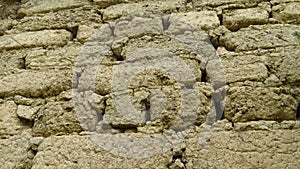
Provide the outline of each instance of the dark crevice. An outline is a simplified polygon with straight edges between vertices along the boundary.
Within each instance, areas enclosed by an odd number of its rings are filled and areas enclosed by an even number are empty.
[[[96,14],[100,16],[101,21],[103,24],[108,23],[104,21],[104,17],[103,13],[99,10],[96,10]]]
[[[300,103],[298,103],[297,111],[296,114],[296,118],[299,119],[300,119]]]
[[[113,128],[112,129],[118,130],[122,133],[123,133],[127,130],[129,130],[137,132],[137,127],[132,125],[121,125],[115,126],[111,124],[109,125]]]
[[[145,108],[145,121],[148,122],[146,121],[151,121],[151,109],[150,96],[148,96],[148,98],[142,100],[141,103],[142,104],[144,104]]]
[[[27,126],[31,128],[33,127],[34,123],[34,122],[24,118],[20,117],[19,118],[19,119],[22,124],[22,125]]]
[[[120,61],[124,61],[124,58],[121,53],[122,53],[122,49],[117,48],[113,48],[111,45],[112,57],[115,59],[113,60]]]
[[[125,43],[121,43],[121,45],[120,47],[118,43],[117,46],[114,46],[114,41],[110,44],[110,48],[113,55],[112,56],[115,61],[124,61],[125,59],[125,58],[122,54],[123,47],[125,47]],[[114,33],[113,31],[112,29],[112,33]]]
[[[26,56],[22,58],[23,63],[22,67],[24,68],[22,69],[26,69]]]
[[[232,121],[228,121],[231,122],[232,126],[233,127],[234,127],[234,123]]]
[[[26,69],[26,56],[19,59],[18,69]]]
[[[35,156],[36,155],[38,151],[33,149],[31,149],[31,151],[34,155]]]
[[[115,27],[109,24],[109,28],[111,29],[111,34],[114,38],[115,36]]]
[[[70,40],[73,41],[77,36],[79,26],[78,28],[78,26],[74,26],[74,27],[67,28],[66,30],[70,32],[71,32],[72,36]]]
[[[210,35],[208,41],[209,41],[209,45],[210,43],[215,49],[216,51],[217,49],[220,45],[220,41],[219,38],[220,40],[220,35]]]
[[[203,72],[202,70],[201,82],[208,82],[207,75],[207,73],[205,69]]]
[[[220,25],[223,25],[223,14],[222,16],[223,11],[221,14],[217,15],[219,19],[220,23]]]
[[[268,78],[272,72],[271,69],[269,65],[265,65],[267,69],[268,73]]]
[[[176,159],[180,159],[181,161],[182,158],[182,154],[177,154],[173,156],[172,159],[173,163]]]
[[[118,54],[112,50],[113,56],[116,60],[117,61],[124,61],[124,57],[123,56]]]
[[[101,17],[101,21],[103,21],[103,14],[100,10],[96,10],[96,14],[100,16]]]
[[[271,11],[269,13],[269,18],[273,18],[273,10],[272,12],[273,5],[274,4],[270,3],[270,7]]]
[[[270,69],[269,65],[265,65],[269,73],[270,71],[271,73],[271,67]]]
[[[273,14],[271,10],[269,13],[269,18],[273,18]]]
[[[74,107],[66,107],[63,109],[67,112],[72,112],[73,108]]]
[[[103,101],[104,107],[102,111],[103,112],[97,112],[98,120],[99,121],[103,121],[103,117],[105,114],[105,109],[107,105],[106,101],[108,100],[105,100]]]
[[[21,19],[25,17],[27,15],[24,13],[17,13],[16,19]]]
[[[184,168],[186,168],[186,164],[187,162],[183,160],[183,155],[181,154],[187,150],[184,148],[182,148],[181,151],[177,152],[174,152],[173,148],[170,150],[174,153],[172,157],[172,162],[170,164],[169,163],[167,167],[170,168],[175,168],[173,167],[177,168],[179,166],[172,166],[172,164],[174,164],[177,159],[181,161],[180,162],[183,164]]]

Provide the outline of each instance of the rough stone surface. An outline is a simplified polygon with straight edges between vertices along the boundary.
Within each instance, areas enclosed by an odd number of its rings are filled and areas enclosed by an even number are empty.
[[[74,64],[74,63],[80,52],[80,47],[77,43],[73,45],[67,45],[61,48],[57,48],[53,50],[48,50],[40,48],[34,49],[29,50],[25,52],[26,56],[25,60],[25,64],[26,68],[31,69],[41,69],[62,68],[71,68]]]
[[[292,96],[281,93],[279,88],[265,88],[250,86],[244,86],[242,87],[230,87],[227,92],[228,95],[226,99],[225,118],[226,118],[235,122],[241,121],[244,122],[250,120],[277,120],[279,121],[296,119],[297,102]],[[262,107],[259,105],[265,105],[269,107],[267,110],[266,107]]]
[[[300,2],[292,2],[288,3],[281,3],[277,5],[272,8],[272,13],[274,18],[284,23],[299,24],[300,22],[299,15],[300,17]]]
[[[217,13],[212,11],[199,11],[201,12],[196,12],[180,13],[176,13],[171,15],[171,17],[177,17],[184,20],[187,23],[197,28],[206,30],[215,28],[219,26],[220,24],[219,18],[217,17]]]
[[[284,168],[284,167],[296,169],[300,165],[298,160],[299,156],[299,128],[294,130],[257,130],[238,132],[227,131],[215,132],[206,132],[196,135],[186,140],[187,147],[183,158],[186,164],[186,168],[233,168],[237,167],[242,168],[250,168],[254,167],[261,168]],[[208,143],[202,143],[206,141],[198,139],[202,134],[210,135]]]
[[[21,54],[19,52],[13,51],[8,52],[0,53],[0,57],[2,61],[0,64],[0,68],[1,72],[0,73],[1,75],[6,73],[7,72],[11,70],[18,69],[24,69],[25,67],[25,63],[24,59],[25,57]]]
[[[133,14],[152,13],[168,13],[178,12],[176,11],[181,9],[179,8],[184,8],[184,5],[182,0],[166,0],[164,1],[152,1],[136,3],[120,4],[111,6],[105,9],[103,15],[103,19],[105,20],[109,20],[118,18],[122,16],[128,16]]]
[[[13,32],[34,31],[46,29],[66,29],[76,34],[76,32],[78,28],[82,24],[88,25],[97,23],[101,23],[101,17],[97,12],[97,10],[92,8],[93,7],[86,6],[88,7],[79,7],[74,9],[70,9],[60,10],[56,12],[48,13],[41,13],[35,14],[31,16],[26,16],[21,19],[20,19],[19,23],[14,25],[15,29],[11,30]]]
[[[16,112],[17,110],[17,106],[13,101],[9,101],[0,105],[0,109],[1,119],[0,123],[1,125],[0,132],[1,138],[5,138],[11,135],[16,135],[21,134],[21,132],[25,129],[29,128],[31,126],[26,125],[26,123],[22,123],[21,119],[19,119]]]
[[[0,146],[1,156],[0,161],[2,165],[3,168],[31,168],[32,164],[32,159],[33,159],[35,155],[33,151],[31,149],[30,139],[32,138],[30,131],[24,131],[24,132],[6,139],[0,139]]]
[[[249,7],[251,5],[256,5],[260,2],[264,2],[266,0],[256,0],[249,2],[246,0],[222,0],[218,1],[210,0],[203,0],[199,1],[197,0],[193,0],[193,1],[196,7],[197,6],[210,6],[215,7],[225,5],[237,5],[244,4],[244,5]]]
[[[50,135],[66,133],[78,132],[82,130],[80,125],[76,117],[76,112],[74,112],[72,102],[49,102],[44,106],[40,108],[36,115],[35,122],[33,128],[33,135],[36,136],[50,136]]]
[[[126,168],[130,167],[137,168],[166,168],[171,160],[172,162],[172,155],[170,151],[150,158],[132,158],[120,155],[111,153],[104,150],[100,147],[87,136],[69,135],[71,136],[52,136],[45,139],[39,147],[38,152],[33,161],[33,168],[51,168],[55,167],[62,168],[70,167],[75,168]],[[122,139],[117,137],[111,137],[106,138],[106,142],[111,142],[108,140],[117,139]],[[153,142],[148,142],[147,147],[143,147],[147,150],[151,146],[153,146]],[[99,135],[105,138],[105,135]],[[130,146],[138,146],[136,145],[130,145],[126,142]],[[52,159],[51,161],[46,159],[48,158]]]
[[[40,108],[41,107],[33,107],[21,105],[20,104],[17,108],[17,112],[16,112],[19,117],[30,121],[33,121],[37,113]]]
[[[300,42],[300,39],[298,35],[299,26],[284,24],[286,25],[279,24],[274,25],[262,25],[254,26],[247,28],[243,28],[236,32],[231,32],[224,35],[220,40],[223,45],[229,50],[239,51],[243,51],[261,49],[266,49],[278,47],[293,46],[298,46]]]
[[[274,72],[277,77],[283,82],[281,83],[290,84],[296,84],[300,81],[299,73],[296,72],[299,71],[300,62],[300,55],[299,54],[300,50],[299,46],[295,46],[297,47],[289,47],[277,50],[279,51],[274,53],[270,55],[270,58],[268,62],[270,67]],[[281,62],[280,64],[278,63]]]
[[[59,0],[52,0],[48,1],[44,0],[40,1],[36,0],[31,0],[33,1],[29,1],[26,3],[21,5],[21,7],[18,12],[21,14],[30,15],[34,14],[35,13],[43,13],[52,11],[56,11],[64,9],[72,8],[80,6],[82,6],[88,3],[90,1],[84,0],[71,0],[67,1]]]
[[[265,81],[268,76],[268,72],[267,68],[264,64],[265,57],[253,56],[236,56],[234,57],[228,57],[223,63],[224,68],[225,72],[226,81],[227,83],[240,82],[248,80],[253,81]]]
[[[0,37],[0,51],[4,50],[15,49],[25,48],[36,47],[45,47],[53,45],[60,46],[62,46],[66,44],[71,38],[71,33],[65,30],[42,30],[44,31],[32,32],[28,32],[20,34],[12,35],[7,35]]]
[[[268,21],[269,15],[267,10],[256,8],[247,8],[249,9],[244,9],[232,10],[225,12],[225,14],[223,16],[223,24],[229,29],[233,31],[235,31],[239,29],[244,27],[248,27],[250,25],[257,25],[266,24]]]
[[[0,168],[8,169],[23,168],[79,168],[164,168],[179,169],[202,168],[299,168],[300,148],[300,78],[299,74],[300,54],[299,0],[129,0],[0,0]]]
[[[58,95],[61,91],[67,90],[71,88],[72,81],[72,77],[70,77],[70,71],[55,71],[51,70],[49,71],[39,71],[41,72],[33,71],[24,71],[17,74],[12,74],[4,77],[0,83],[0,97],[6,97],[16,95],[21,95],[27,97],[46,97]]]
[[[100,7],[105,8],[110,6],[113,5],[117,4],[122,3],[133,1],[134,3],[134,0],[93,0],[93,2],[100,6]]]

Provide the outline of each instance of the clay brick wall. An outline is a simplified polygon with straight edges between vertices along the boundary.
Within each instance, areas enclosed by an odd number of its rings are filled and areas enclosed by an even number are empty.
[[[300,78],[299,74],[300,60],[300,0],[88,0],[0,0],[0,7],[0,168],[7,169],[14,168],[160,168],[181,169],[204,168],[300,168]]]

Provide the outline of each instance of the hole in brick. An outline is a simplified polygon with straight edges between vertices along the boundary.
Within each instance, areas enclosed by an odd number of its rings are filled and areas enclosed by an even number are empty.
[[[208,82],[207,77],[207,73],[205,69],[203,72],[202,70],[201,82]]]
[[[110,126],[114,129],[118,130],[124,133],[126,130],[129,130],[137,132],[137,127],[132,125],[118,125],[118,126],[110,124]]]
[[[182,155],[180,154],[176,154],[178,155],[174,155],[172,158],[173,162],[174,161],[177,159],[182,159]]]
[[[220,14],[218,15],[217,15],[219,19],[220,25],[223,25],[223,16],[224,15]]]
[[[269,73],[270,71],[271,73],[271,67],[270,69],[269,65],[265,65]]]
[[[36,155],[38,151],[36,150],[31,150],[34,155]]]
[[[19,118],[19,119],[22,124],[22,125],[31,127],[32,128],[34,124],[34,122],[24,118]]]
[[[71,32],[72,35],[71,40],[71,41],[75,39],[77,36],[78,30],[78,26],[73,26],[75,27],[68,28],[66,29],[70,32]]]
[[[117,61],[124,61],[124,57],[123,56],[118,54],[113,51],[111,52],[113,52],[113,56],[116,60]]]

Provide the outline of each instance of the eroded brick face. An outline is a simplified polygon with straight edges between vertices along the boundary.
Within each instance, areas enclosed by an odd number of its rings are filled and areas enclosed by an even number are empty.
[[[300,49],[299,0],[156,0],[33,0],[19,1],[8,0],[0,2],[0,160],[2,168],[140,168],[167,168],[176,169],[211,168],[299,168],[300,126],[300,89],[299,85]]]

